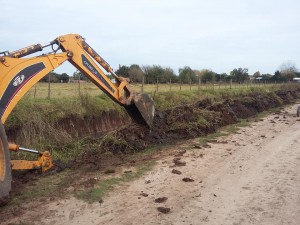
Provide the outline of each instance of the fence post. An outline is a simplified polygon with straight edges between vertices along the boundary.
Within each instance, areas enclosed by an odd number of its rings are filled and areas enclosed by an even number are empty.
[[[78,92],[80,97],[81,93],[81,88],[80,85],[81,87],[80,82],[80,77],[78,80]]]
[[[157,83],[156,88],[156,92],[158,92],[158,79],[157,77],[157,81],[156,85]]]
[[[50,99],[50,74],[48,74],[48,99]]]
[[[190,92],[191,90],[191,85],[192,87],[191,83],[192,83],[190,78]]]
[[[34,93],[34,97],[35,99],[36,95],[37,90],[35,85]]]
[[[142,76],[142,82],[141,91],[143,94],[144,90],[144,76]]]
[[[182,82],[180,78],[180,89],[180,91],[182,87],[181,86],[182,86]]]
[[[171,78],[170,80],[170,85],[169,89],[171,92],[171,86],[172,82],[171,84]]]
[[[232,89],[232,79],[230,79],[230,89]]]

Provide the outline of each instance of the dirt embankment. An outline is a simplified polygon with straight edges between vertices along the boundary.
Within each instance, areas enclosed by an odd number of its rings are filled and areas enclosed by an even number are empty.
[[[293,100],[300,97],[300,89],[294,89],[290,90],[265,93],[254,92],[234,97],[225,97],[217,101],[209,99],[205,99],[192,104],[179,106],[161,111],[157,110],[155,114],[154,123],[151,131],[147,128],[131,123],[127,115],[122,112],[112,111],[104,112],[98,117],[90,117],[84,118],[70,117],[62,119],[49,127],[45,124],[33,126],[26,133],[26,128],[22,124],[17,127],[13,127],[7,130],[9,139],[25,144],[31,141],[31,137],[42,136],[46,140],[53,140],[59,148],[84,138],[85,143],[82,152],[74,161],[74,165],[83,164],[93,164],[101,167],[106,166],[107,158],[104,153],[110,153],[114,158],[120,158],[120,154],[136,152],[155,145],[171,143],[178,140],[202,136],[215,132],[217,128],[223,126],[237,122],[240,119],[244,119],[253,116],[259,112],[293,102]],[[44,128],[39,131],[39,126]]]

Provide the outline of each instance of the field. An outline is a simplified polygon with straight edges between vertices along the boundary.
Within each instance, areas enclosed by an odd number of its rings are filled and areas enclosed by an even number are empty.
[[[93,83],[88,82],[86,83],[50,83],[50,87],[48,83],[38,83],[28,91],[27,96],[33,98],[47,98],[50,94],[50,98],[60,98],[75,97],[81,94],[87,94],[91,96],[96,96],[103,93],[100,89],[96,87]],[[181,84],[177,83],[167,84],[144,84],[143,89],[141,84],[133,83],[135,84],[131,84],[132,89],[139,92],[143,91],[149,93],[165,92],[184,91],[212,90],[219,89],[247,89],[252,88],[263,87],[268,88],[282,85],[283,84],[248,83],[241,84],[235,83],[225,83],[191,84]]]

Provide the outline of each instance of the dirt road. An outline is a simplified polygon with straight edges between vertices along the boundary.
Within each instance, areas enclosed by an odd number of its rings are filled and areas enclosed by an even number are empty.
[[[88,204],[72,197],[48,203],[37,208],[33,208],[22,216],[5,222],[4,224],[14,223],[33,224],[102,224],[111,225],[122,224],[126,225],[135,224],[162,224],[166,225],[193,224],[225,225],[252,224],[268,224],[273,225],[300,224],[300,121],[295,115],[297,105],[284,108],[280,113],[273,113],[263,119],[253,123],[248,127],[241,128],[237,133],[219,138],[205,146],[200,147],[197,139],[187,141],[169,151],[170,155],[159,160],[156,167],[144,177],[118,187],[107,196],[102,203]],[[158,207],[163,211],[168,213],[159,212]]]

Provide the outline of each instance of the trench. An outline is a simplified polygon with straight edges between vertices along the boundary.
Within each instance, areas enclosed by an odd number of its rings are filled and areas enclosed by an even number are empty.
[[[10,140],[14,140],[21,143],[32,143],[35,137],[39,135],[57,144],[57,148],[79,140],[84,139],[85,143],[84,147],[74,160],[74,165],[87,164],[91,164],[98,167],[103,158],[108,152],[112,155],[130,154],[135,152],[142,151],[147,148],[163,144],[173,143],[174,141],[202,136],[215,132],[220,127],[235,123],[241,119],[245,119],[254,116],[258,113],[276,107],[282,106],[293,102],[300,97],[300,88],[294,88],[289,90],[283,90],[265,93],[254,92],[232,97],[224,97],[220,100],[216,101],[208,98],[195,102],[191,104],[181,105],[164,110],[156,110],[153,126],[151,129],[135,124],[131,120],[127,115],[125,111],[120,111],[112,110],[100,113],[98,116],[80,118],[75,116],[71,116],[63,118],[50,125],[44,124],[38,126],[34,124],[23,124],[7,129],[7,134]]]

